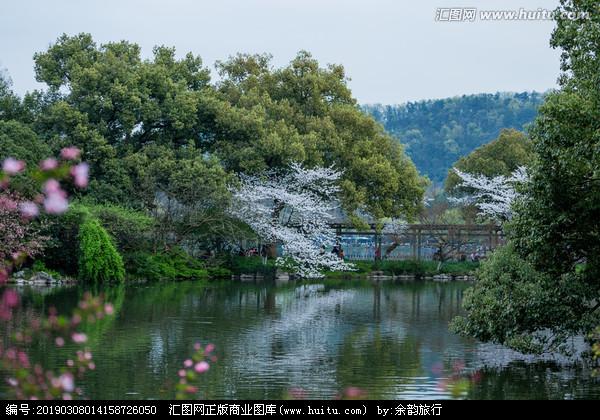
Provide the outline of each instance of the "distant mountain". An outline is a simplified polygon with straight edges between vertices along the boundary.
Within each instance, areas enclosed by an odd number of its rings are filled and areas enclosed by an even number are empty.
[[[420,172],[437,184],[443,183],[449,169],[460,157],[468,154],[476,148],[495,139],[503,128],[513,128],[522,131],[533,121],[542,102],[544,94],[535,92],[507,93],[464,95],[460,97],[412,102],[400,105],[363,105],[362,109],[384,125],[387,131],[400,140],[405,145],[407,153],[412,159]]]

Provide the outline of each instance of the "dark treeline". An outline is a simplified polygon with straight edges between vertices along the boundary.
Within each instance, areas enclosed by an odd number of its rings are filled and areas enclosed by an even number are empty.
[[[543,101],[544,95],[536,92],[505,93],[466,95],[460,97],[412,102],[400,105],[363,105],[363,110],[382,123],[388,132],[401,141],[409,155],[421,173],[428,176],[435,184],[442,184],[450,167],[461,157],[467,155],[476,148],[497,138],[502,128],[512,128],[523,131],[536,117],[537,110]]]

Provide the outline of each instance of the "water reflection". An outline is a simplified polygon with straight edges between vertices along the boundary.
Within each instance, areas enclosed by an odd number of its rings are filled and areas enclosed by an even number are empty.
[[[316,283],[257,284],[237,283],[207,287],[193,282],[148,285],[112,290],[110,297],[115,303],[117,316],[87,332],[95,355],[97,369],[88,376],[84,385],[87,395],[96,399],[144,398],[173,398],[172,386],[182,362],[189,354],[195,341],[216,343],[219,360],[203,379],[204,398],[276,399],[284,397],[290,388],[303,388],[308,398],[334,398],[344,387],[357,386],[367,390],[369,398],[393,399],[404,398],[450,398],[455,396],[444,384],[456,364],[464,364],[466,372],[478,371],[478,381],[457,396],[471,398],[599,398],[600,386],[583,368],[566,368],[553,363],[518,362],[519,356],[496,346],[485,345],[458,337],[447,330],[448,323],[460,310],[460,302],[466,285],[458,283],[373,284],[367,281],[332,280]],[[75,305],[82,291],[71,289],[43,295],[25,291],[23,315],[47,310],[52,304],[65,313]],[[32,353],[46,363],[60,363],[61,359],[50,346],[38,342]],[[489,364],[491,355],[502,363]]]

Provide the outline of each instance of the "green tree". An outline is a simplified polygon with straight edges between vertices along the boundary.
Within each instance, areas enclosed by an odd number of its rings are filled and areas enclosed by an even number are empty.
[[[159,145],[175,151],[184,149],[217,157],[228,172],[256,173],[268,169],[287,168],[292,161],[309,167],[333,165],[344,171],[341,200],[347,211],[367,210],[376,217],[405,215],[412,218],[420,206],[425,184],[400,146],[371,118],[361,113],[347,85],[343,66],[333,65],[323,68],[307,52],[301,52],[287,67],[272,69],[269,55],[238,55],[216,65],[222,80],[212,85],[200,58],[189,54],[177,61],[174,48],[155,47],[151,60],[141,60],[139,46],[124,41],[97,45],[88,33],[70,37],[64,34],[47,51],[35,55],[36,78],[49,86],[48,92],[36,96],[37,128],[55,143],[67,140],[84,149],[84,159],[90,161],[93,181],[88,192],[99,199],[118,201],[134,197],[137,188],[121,163],[123,159],[151,145]]]
[[[291,162],[300,162],[306,167],[333,166],[342,171],[342,204],[349,213],[364,209],[376,217],[404,215],[413,218],[420,206],[425,184],[398,142],[394,141],[373,119],[361,113],[346,83],[347,79],[343,67],[334,65],[324,68],[307,52],[301,51],[288,66],[278,69],[271,69],[269,55],[238,55],[217,65],[222,80],[218,86],[218,96],[226,101],[225,105],[214,110],[214,134],[207,142],[209,149],[221,158],[226,168],[237,172],[256,173],[268,169],[288,167]]]
[[[0,68],[0,120],[9,120],[18,119],[22,116],[23,110],[19,97],[12,92],[10,79]]]
[[[600,19],[596,1],[575,1],[562,0],[560,11],[589,13],[588,19],[569,19],[558,14],[556,28],[552,35],[551,46],[562,49],[561,90],[548,96],[530,133],[536,158],[529,169],[530,177],[524,200],[516,205],[514,217],[508,227],[509,240],[516,256],[512,257],[507,249],[485,264],[481,276],[472,293],[472,304],[468,303],[466,321],[459,322],[461,331],[479,338],[514,345],[512,337],[519,337],[522,343],[536,342],[536,333],[543,329],[550,339],[547,344],[557,346],[569,335],[588,334],[600,323],[600,200],[600,69]],[[516,274],[505,264],[513,258],[516,265],[524,265],[524,275]],[[498,300],[506,302],[501,313],[492,311]],[[531,350],[542,350],[534,346]]]
[[[164,146],[154,146],[150,145],[138,152],[127,157],[124,163],[130,168],[132,182],[136,185],[135,197],[155,220],[154,239],[155,248],[162,246],[187,245],[188,249],[206,249],[213,238],[220,237],[224,240],[231,235],[235,224],[226,213],[230,198],[228,187],[233,178],[223,169],[216,158],[198,155],[191,144],[188,149],[174,151]]]
[[[79,279],[95,283],[123,282],[125,275],[124,264],[121,256],[118,252],[109,235],[96,218],[89,218],[81,225],[78,237],[79,239]]]
[[[13,189],[20,192],[29,198],[33,198],[39,191],[39,185],[35,178],[32,174],[38,167],[39,162],[53,155],[50,148],[29,126],[15,120],[2,121],[0,118],[0,163],[9,156],[26,162],[27,168],[25,172],[14,177],[12,184]]]
[[[500,132],[499,137],[491,142],[479,147],[468,155],[459,159],[453,166],[466,173],[482,175],[492,177],[500,175],[509,176],[518,168],[524,166],[529,166],[532,162],[534,156],[532,148],[532,143],[523,132],[512,129],[505,129]],[[447,193],[453,193],[456,188],[460,186],[460,178],[450,169],[445,182],[445,189]]]

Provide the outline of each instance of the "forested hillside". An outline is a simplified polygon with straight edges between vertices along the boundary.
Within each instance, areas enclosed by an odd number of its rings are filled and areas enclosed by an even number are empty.
[[[521,93],[507,93],[464,95],[460,97],[412,102],[400,105],[366,105],[361,108],[383,124],[387,131],[397,138],[405,145],[407,153],[412,159],[421,173],[427,175],[434,183],[443,183],[449,169],[460,157],[468,154],[476,148],[497,138],[502,128],[514,128],[521,131],[535,118],[538,106],[542,103],[543,95],[534,91]]]

